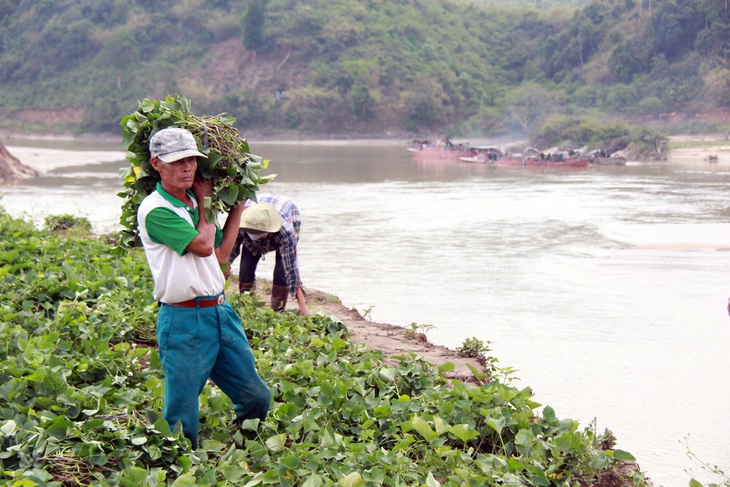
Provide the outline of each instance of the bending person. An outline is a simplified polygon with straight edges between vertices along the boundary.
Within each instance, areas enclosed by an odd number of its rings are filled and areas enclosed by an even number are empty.
[[[285,196],[273,194],[259,194],[257,203],[247,200],[241,219],[240,229],[229,258],[229,266],[240,253],[239,291],[245,292],[254,290],[256,269],[259,261],[265,254],[272,251],[276,252],[271,299],[271,306],[274,311],[282,311],[286,307],[288,295],[296,297],[300,315],[309,315],[298,266],[297,251],[301,222],[299,210],[295,203]]]

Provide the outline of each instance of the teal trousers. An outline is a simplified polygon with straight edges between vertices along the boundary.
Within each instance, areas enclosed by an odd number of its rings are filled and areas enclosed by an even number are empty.
[[[258,418],[264,421],[270,406],[271,394],[269,388],[255,370],[254,358],[239,317],[227,301],[218,306],[203,308],[185,308],[162,304],[158,312],[157,333],[160,358],[165,376],[165,387],[166,395],[163,415],[172,428],[181,420],[185,436],[191,440],[193,448],[197,448],[199,423],[199,396],[209,378],[232,400],[237,420]]]

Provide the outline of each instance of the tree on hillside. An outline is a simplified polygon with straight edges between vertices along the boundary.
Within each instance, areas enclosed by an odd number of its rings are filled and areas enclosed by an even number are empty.
[[[18,1],[10,0],[0,0],[0,22],[12,14],[17,6]]]
[[[550,36],[542,47],[541,52],[545,60],[546,73],[550,79],[557,81],[570,77],[573,69],[577,68],[582,70],[594,57],[600,54],[605,45],[616,44],[606,42],[607,37],[616,27],[622,16],[634,8],[632,1],[607,0],[602,2],[592,2],[583,9],[576,11],[572,17],[558,33]]]
[[[707,19],[699,3],[687,2],[668,2],[661,5],[652,16],[646,35],[647,44],[652,47],[653,54],[664,53],[670,61],[676,59],[692,49],[697,35],[707,23]]]
[[[512,90],[507,96],[505,102],[504,109],[518,126],[526,133],[530,133],[541,124],[547,114],[557,112],[557,107],[550,92],[537,83],[529,82]]]
[[[243,36],[243,45],[248,49],[253,50],[257,50],[263,47],[266,42],[266,22],[267,16],[268,0],[252,0],[247,11],[242,20]]]
[[[707,21],[703,28],[697,35],[695,42],[695,46],[700,53],[710,59],[715,57],[730,58],[730,13],[728,8],[730,0],[707,0],[706,9]]]
[[[353,112],[356,118],[356,119],[364,121],[372,120],[374,116],[374,107],[376,102],[369,89],[367,86],[360,84],[355,84],[350,91],[350,100]]]
[[[631,39],[628,41],[619,45],[614,49],[608,62],[609,63],[610,71],[613,75],[616,81],[623,83],[628,83],[632,81],[635,75],[643,70],[646,63],[644,54],[645,46],[635,39]]]

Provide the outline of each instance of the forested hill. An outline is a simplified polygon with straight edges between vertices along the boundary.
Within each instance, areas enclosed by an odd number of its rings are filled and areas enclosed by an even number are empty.
[[[451,134],[489,136],[518,133],[548,142],[562,140],[583,144],[598,134],[623,136],[628,121],[641,122],[695,118],[727,110],[730,103],[730,19],[726,0],[534,0],[518,4],[495,0],[456,1],[440,0],[159,0],[0,0],[0,124],[12,128],[119,132],[118,121],[136,108],[138,100],[179,94],[190,98],[196,114],[230,113],[242,131],[351,135]]]

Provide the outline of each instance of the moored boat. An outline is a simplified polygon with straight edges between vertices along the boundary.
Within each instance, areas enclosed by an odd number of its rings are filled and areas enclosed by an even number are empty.
[[[435,143],[427,140],[414,140],[414,145],[408,148],[413,157],[420,158],[456,160],[462,157],[469,157],[475,154],[467,144],[454,144],[448,137],[444,137],[443,139]]]
[[[499,149],[492,146],[473,146],[470,151],[470,155],[458,158],[465,162],[488,163],[496,163],[505,154]]]
[[[492,165],[522,165],[523,161],[523,157],[519,155],[505,153],[496,147],[490,146],[474,146],[475,154],[467,157],[461,157],[460,160],[465,162],[476,163],[484,163]]]
[[[554,153],[545,154],[534,148],[527,149],[527,156],[524,158],[523,165],[528,166],[568,167],[587,167],[590,163],[590,157],[573,148],[565,148],[561,147]]]
[[[591,156],[591,163],[598,165],[626,165],[627,159],[623,157],[611,154],[603,150],[597,150],[590,154]]]
[[[623,157],[613,156],[608,157],[594,156],[591,160],[591,164],[602,165],[626,165],[627,159]]]

